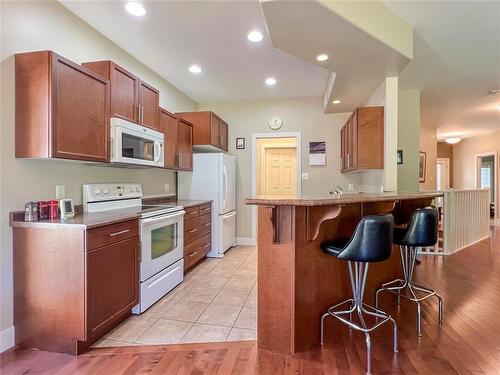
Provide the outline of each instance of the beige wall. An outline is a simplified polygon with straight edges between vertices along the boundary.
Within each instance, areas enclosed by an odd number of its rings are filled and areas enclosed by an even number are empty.
[[[435,178],[436,170],[437,146],[437,132],[436,128],[421,126],[420,129],[420,151],[427,152],[426,173],[426,179],[424,183],[420,183],[420,190],[436,190],[436,184]]]
[[[403,151],[403,164],[397,165],[398,191],[419,191],[418,171],[419,165],[419,143],[414,140],[419,139],[420,127],[420,90],[406,90],[399,91],[398,112],[398,145],[397,149]]]
[[[12,327],[12,237],[8,222],[8,211],[23,209],[24,202],[32,200],[43,200],[55,197],[55,184],[65,184],[67,197],[74,199],[76,203],[81,203],[81,185],[85,183],[123,181],[141,183],[146,195],[162,194],[164,183],[169,183],[173,193],[175,189],[175,172],[148,169],[136,170],[90,166],[72,162],[29,160],[14,159],[14,54],[18,52],[50,49],[76,62],[104,59],[112,59],[160,90],[160,104],[171,111],[184,111],[196,109],[196,103],[138,61],[56,2],[9,2],[1,1],[1,77],[2,83],[1,98],[1,172],[2,178],[0,187],[1,199],[1,231],[0,270],[1,279],[0,298],[0,332]]]
[[[445,142],[438,142],[437,145],[437,158],[448,158],[449,160],[449,180],[450,182],[449,187],[452,188],[454,187],[453,180],[453,145],[449,144]]]
[[[475,171],[476,155],[484,153],[495,152],[500,156],[500,131],[498,131],[487,135],[465,139],[453,146],[453,168],[454,188],[475,188]],[[500,188],[497,180],[497,197],[496,201],[500,202]],[[499,168],[498,165],[499,161],[497,157],[497,163],[496,172],[498,177]],[[500,213],[497,208],[496,216],[500,221]]]
[[[212,104],[202,104],[198,106],[199,110],[213,110],[229,123],[229,153],[237,157],[237,237],[249,239],[252,235],[252,209],[244,204],[244,199],[252,195],[252,133],[301,132],[302,172],[309,172],[309,181],[302,181],[302,195],[328,195],[330,190],[338,185],[347,191],[350,182],[357,191],[359,184],[359,174],[340,174],[340,129],[349,117],[350,113],[332,114],[324,114],[322,110],[322,98],[316,98],[296,98]],[[327,166],[308,166],[308,149],[310,141],[326,141]],[[274,131],[268,127],[268,119],[274,116],[280,116],[284,123],[280,130]],[[242,150],[235,150],[235,137],[243,137],[246,141],[246,148]]]

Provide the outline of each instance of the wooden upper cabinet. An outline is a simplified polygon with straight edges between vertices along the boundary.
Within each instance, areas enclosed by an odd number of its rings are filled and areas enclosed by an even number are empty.
[[[106,60],[107,61],[85,62],[82,65],[94,71],[110,81],[111,85],[110,99],[111,117],[117,117],[158,130],[160,130],[159,117],[159,91],[146,83],[138,77],[112,61]]]
[[[15,107],[16,115],[15,156],[19,158],[57,158],[101,162],[109,162],[110,151],[109,146],[109,98],[110,92],[109,81],[97,74],[50,51],[27,52],[15,55]]]
[[[181,118],[179,122],[178,133],[178,169],[181,170],[192,171],[193,140],[193,128],[192,124]]]
[[[182,112],[177,114],[177,115],[193,124],[193,145],[200,149],[216,149],[224,151],[228,151],[228,124],[213,112],[209,111],[201,111],[197,112]]]
[[[178,126],[179,119],[173,114],[161,108],[160,111],[160,123],[161,131],[163,132],[165,141],[164,144],[164,167],[170,169],[177,169],[178,165]]]
[[[360,107],[355,110],[341,130],[341,154],[342,162],[341,164],[342,172],[347,172],[356,170],[377,169],[384,169],[384,107]]]

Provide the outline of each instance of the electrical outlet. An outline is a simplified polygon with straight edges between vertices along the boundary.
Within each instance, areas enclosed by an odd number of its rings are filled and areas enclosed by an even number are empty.
[[[65,185],[56,185],[56,198],[58,199],[62,199],[66,197],[65,189]]]
[[[350,192],[354,191],[354,185],[350,183],[348,186],[348,191]]]
[[[309,173],[302,173],[302,180],[309,180]]]
[[[170,185],[168,184],[164,184],[164,192],[169,192],[170,190]]]

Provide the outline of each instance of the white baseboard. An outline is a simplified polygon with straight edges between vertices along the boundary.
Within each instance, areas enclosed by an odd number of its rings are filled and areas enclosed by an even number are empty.
[[[236,237],[236,241],[237,245],[246,246],[255,246],[256,244],[256,242],[250,237]]]
[[[0,353],[5,351],[11,348],[15,345],[15,327],[13,326],[11,327],[6,329],[0,332]]]

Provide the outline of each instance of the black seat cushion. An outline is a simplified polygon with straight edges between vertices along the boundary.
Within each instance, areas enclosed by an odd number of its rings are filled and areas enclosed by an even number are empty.
[[[353,235],[349,240],[344,238],[323,242],[321,245],[322,250],[327,254],[335,256],[339,259],[358,262],[377,262],[385,260],[390,257],[392,249],[394,220],[392,215],[388,214],[382,215],[369,215],[362,218],[356,227]]]
[[[339,253],[345,248],[347,244],[350,240],[350,238],[338,238],[340,239],[331,240],[322,242],[320,246],[324,253],[334,256],[338,256]]]
[[[410,220],[406,229],[402,228],[395,228],[394,233],[393,240],[395,244],[407,246],[418,247],[434,246],[436,244],[438,237],[438,212],[435,208],[429,207],[416,209],[412,214]]]

